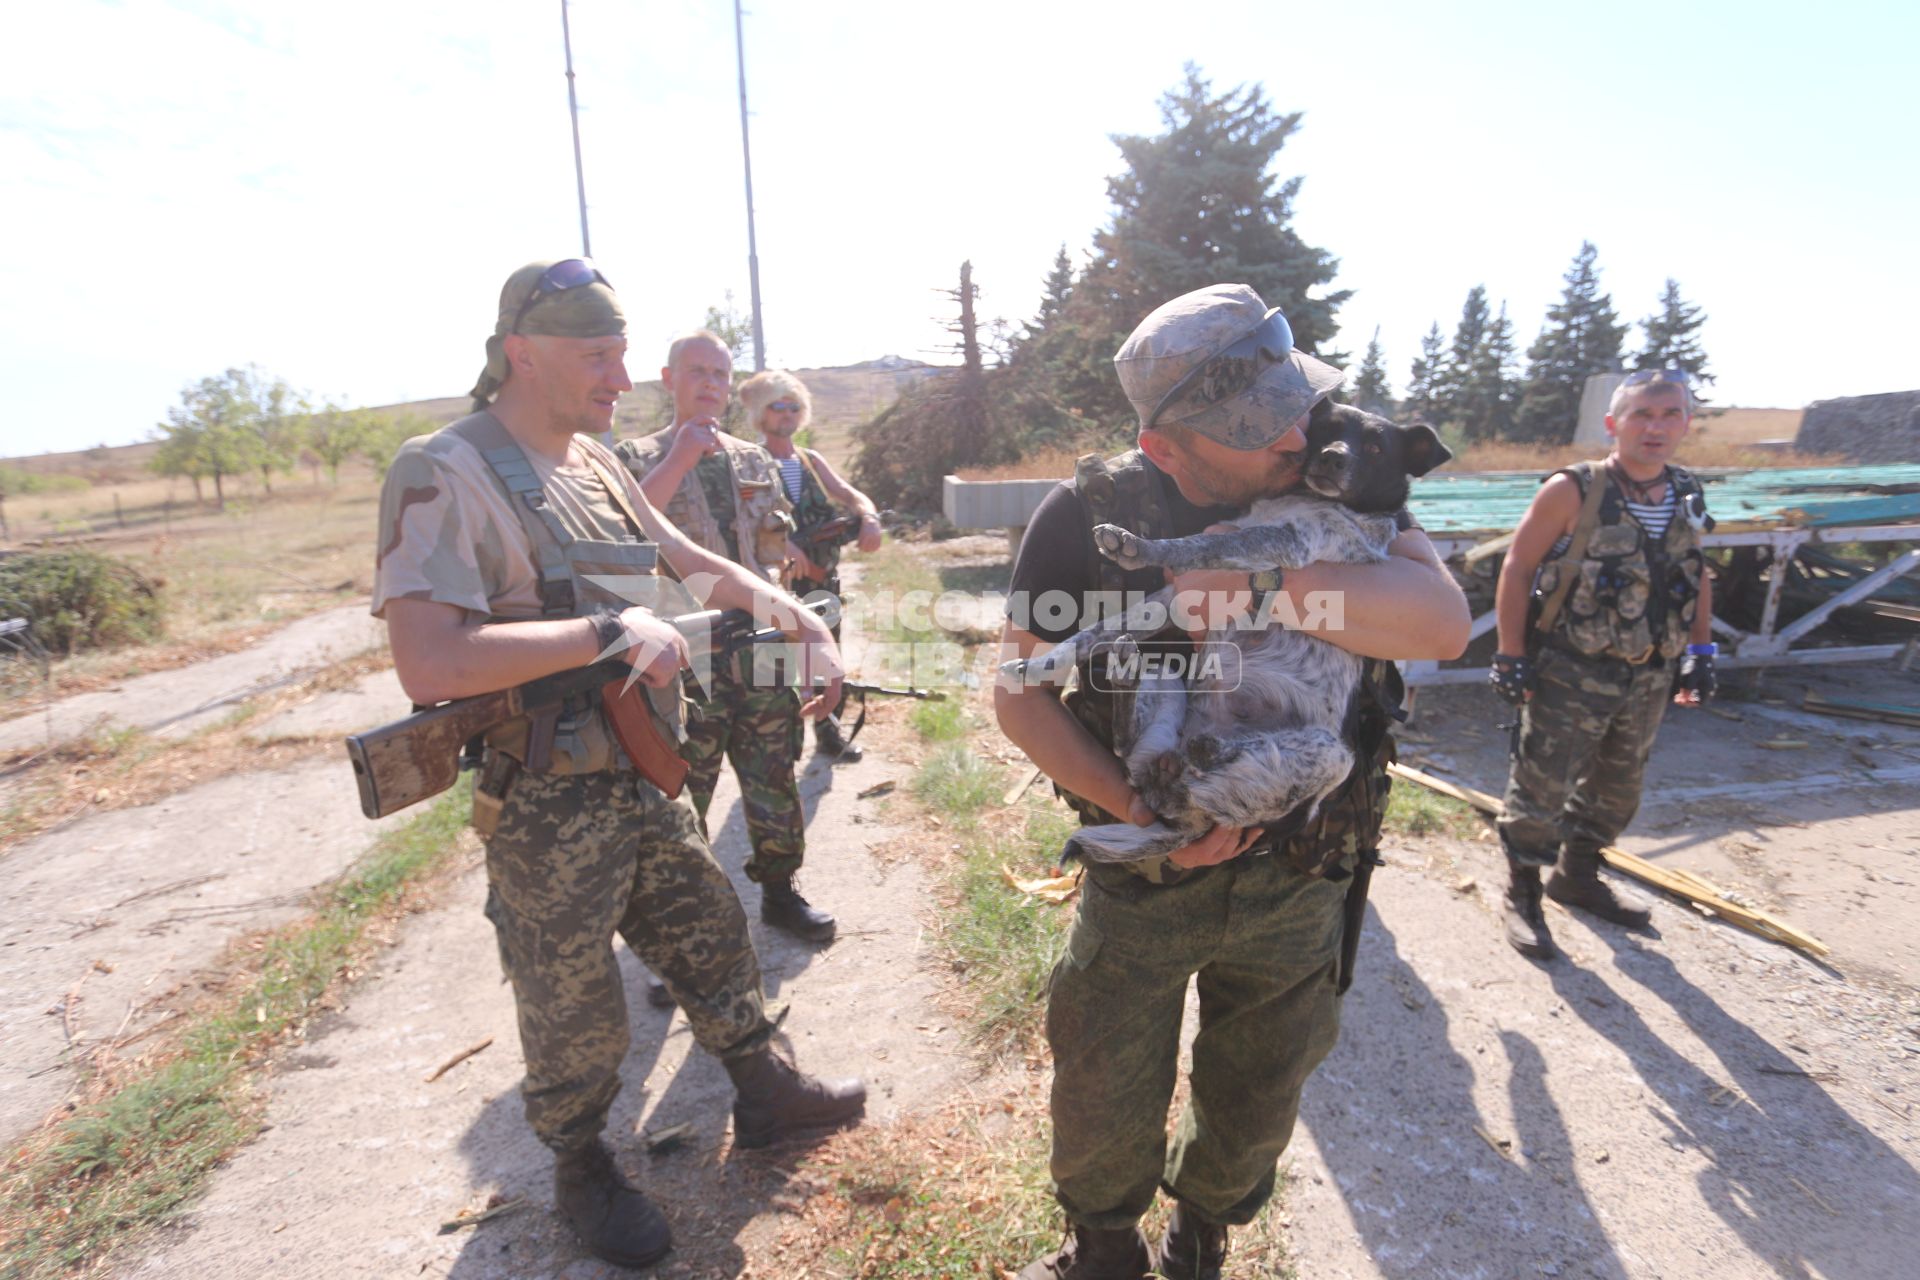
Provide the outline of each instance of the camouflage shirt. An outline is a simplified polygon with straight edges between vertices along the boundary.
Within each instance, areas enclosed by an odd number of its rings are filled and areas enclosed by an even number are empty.
[[[477,448],[444,429],[404,443],[386,475],[380,503],[379,538],[371,612],[382,617],[388,601],[398,598],[449,603],[475,614],[532,618],[540,616],[539,575],[520,519]],[[596,439],[576,434],[567,463],[558,465],[530,450],[525,453],[542,482],[551,509],[574,537],[596,541],[631,542],[635,536],[595,473],[579,455],[591,454],[627,491],[636,509],[645,502],[625,468]]]

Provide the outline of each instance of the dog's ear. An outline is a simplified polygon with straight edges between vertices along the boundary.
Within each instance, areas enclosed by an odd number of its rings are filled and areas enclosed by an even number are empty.
[[[1429,424],[1417,422],[1400,428],[1404,432],[1403,449],[1406,474],[1410,477],[1422,476],[1453,458],[1453,455]]]

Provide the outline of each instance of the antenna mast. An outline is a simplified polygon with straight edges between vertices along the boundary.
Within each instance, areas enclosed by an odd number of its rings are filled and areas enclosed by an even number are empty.
[[[740,0],[735,0],[736,40],[741,116],[743,163],[745,178],[747,225],[749,238],[749,258],[754,364],[756,372],[765,370],[765,350],[758,271],[757,246],[755,233],[748,126],[748,115],[744,61],[743,21]]]
[[[565,74],[567,82],[583,250],[583,257],[591,258],[591,253],[581,147],[578,123],[577,100],[575,89],[575,74],[572,65],[567,0],[560,1],[563,30],[563,45],[565,53]]]

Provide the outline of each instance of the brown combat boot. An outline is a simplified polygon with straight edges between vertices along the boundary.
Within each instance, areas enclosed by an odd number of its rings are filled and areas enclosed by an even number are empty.
[[[853,1078],[823,1081],[804,1074],[769,1047],[748,1056],[724,1062],[737,1093],[734,1109],[736,1147],[757,1149],[804,1131],[837,1128],[854,1122],[862,1115],[867,1091],[863,1082]]]
[[[602,1143],[597,1139],[587,1145],[555,1156],[555,1199],[557,1211],[569,1222],[588,1251],[599,1258],[626,1268],[644,1268],[663,1258],[673,1247],[670,1226],[661,1211],[638,1189],[625,1179]]]
[[[1159,1272],[1167,1280],[1221,1280],[1227,1249],[1228,1227],[1205,1220],[1188,1203],[1176,1199],[1174,1211],[1160,1249]]]
[[[1506,940],[1519,953],[1530,958],[1550,960],[1558,954],[1547,925],[1542,906],[1542,886],[1539,867],[1519,862],[1509,857],[1510,883],[1503,901]]]
[[[1058,1251],[1036,1260],[1019,1272],[1017,1280],[1150,1280],[1154,1265],[1149,1246],[1137,1227],[1121,1229],[1096,1229],[1074,1223],[1070,1237]]]
[[[1576,850],[1569,847],[1564,849],[1556,866],[1544,885],[1545,894],[1565,906],[1583,909],[1608,921],[1630,928],[1645,928],[1651,921],[1651,903],[1641,895],[1613,886],[1598,875],[1602,857],[1597,850]]]

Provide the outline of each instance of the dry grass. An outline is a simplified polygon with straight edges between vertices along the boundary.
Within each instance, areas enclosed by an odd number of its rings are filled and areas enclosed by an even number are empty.
[[[162,584],[167,638],[155,645],[88,652],[53,664],[54,697],[101,687],[131,676],[177,667],[240,648],[293,618],[366,598],[371,589],[378,483],[364,467],[344,469],[340,487],[279,481],[271,498],[230,491],[227,511],[192,504],[190,488],[154,479],[14,501],[9,508],[15,536],[49,546],[77,543],[122,560]],[[0,690],[10,715],[35,705],[40,697],[40,674],[27,663],[0,664]]]

